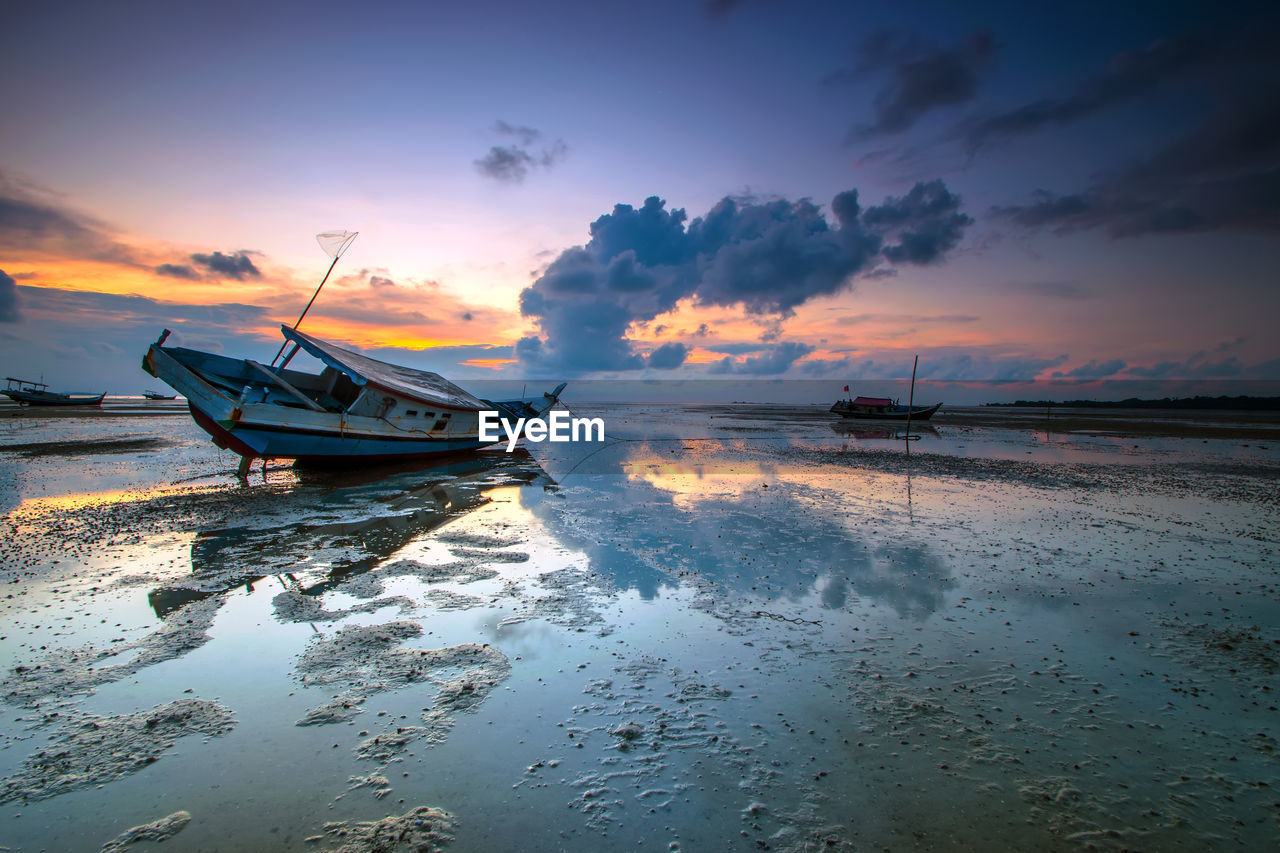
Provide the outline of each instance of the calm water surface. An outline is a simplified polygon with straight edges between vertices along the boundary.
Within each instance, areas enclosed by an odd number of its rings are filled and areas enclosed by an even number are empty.
[[[835,424],[819,408],[606,406],[574,411],[607,420],[606,445],[531,445],[532,454],[487,453],[426,468],[314,474],[274,465],[245,487],[234,484],[235,457],[214,449],[186,417],[0,421],[0,445],[62,444],[0,453],[0,497],[8,545],[0,649],[5,665],[0,774],[44,783],[0,805],[0,839],[16,850],[94,850],[127,828],[185,809],[193,819],[174,841],[183,850],[325,849],[333,840],[304,845],[330,821],[375,820],[428,804],[451,814],[456,850],[744,849],[811,850],[880,846],[973,849],[1265,849],[1280,833],[1276,746],[1280,605],[1276,488],[1280,446],[1222,439],[1085,436],[940,423],[908,446],[890,433]],[[49,797],[57,780],[31,772],[42,751],[71,751],[63,776],[77,774],[68,729],[190,698],[221,705],[236,719],[229,732],[173,735],[153,760]],[[358,627],[413,626],[346,660]],[[435,664],[409,676],[397,667],[402,649],[438,650]],[[354,707],[329,724],[295,725],[344,695]],[[317,656],[349,669],[318,676]],[[474,643],[485,664],[461,660]]]

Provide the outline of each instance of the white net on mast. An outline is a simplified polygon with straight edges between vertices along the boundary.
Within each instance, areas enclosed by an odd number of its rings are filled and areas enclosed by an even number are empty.
[[[336,260],[346,251],[359,232],[337,231],[330,231],[317,234],[316,239],[319,245],[325,253]]]

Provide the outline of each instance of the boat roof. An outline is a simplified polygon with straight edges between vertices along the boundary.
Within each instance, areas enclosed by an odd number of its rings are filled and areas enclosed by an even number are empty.
[[[488,408],[487,404],[438,374],[384,362],[345,349],[306,334],[282,324],[281,329],[284,337],[297,343],[301,348],[327,365],[346,374],[358,385],[370,384],[386,389],[402,396],[443,407],[478,410]]]
[[[888,398],[878,398],[859,396],[852,401],[852,405],[858,405],[876,407],[886,407],[890,405],[892,401]]]

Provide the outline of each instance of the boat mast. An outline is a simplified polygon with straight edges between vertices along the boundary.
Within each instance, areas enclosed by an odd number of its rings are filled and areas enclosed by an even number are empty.
[[[315,301],[339,259],[355,238],[359,232],[342,232],[326,232],[316,235],[317,242],[326,253],[332,255],[333,260],[325,275],[297,320],[292,327],[293,331],[297,329]],[[286,338],[271,363],[273,367],[283,353],[289,342]]]

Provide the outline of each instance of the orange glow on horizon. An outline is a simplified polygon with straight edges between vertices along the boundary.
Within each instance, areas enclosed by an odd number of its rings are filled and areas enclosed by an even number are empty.
[[[252,319],[242,318],[234,333],[278,341],[281,325],[292,325],[314,291],[314,284],[264,276],[251,280],[194,281],[158,275],[151,270],[99,261],[64,259],[37,264],[0,257],[0,267],[15,278],[19,286],[70,293],[101,294],[150,300],[154,305],[144,309],[147,315],[172,312],[162,323],[179,333],[205,324],[190,317],[187,308],[226,305],[260,306],[262,313]],[[405,287],[380,299],[376,290],[340,287],[324,291],[302,325],[303,330],[328,339],[364,348],[382,347],[421,350],[444,346],[498,346],[514,344],[510,315],[491,309],[471,309],[451,294],[437,291],[422,294]],[[138,316],[128,302],[113,302],[79,310],[92,312],[104,326]],[[325,311],[342,312],[344,303],[366,311],[353,311],[355,318],[334,317]],[[473,320],[451,319],[468,311]]]
[[[190,280],[159,275],[150,269],[126,266],[98,261],[66,259],[37,264],[0,257],[0,267],[17,279],[20,285],[84,292],[143,297],[164,303],[207,305],[233,303],[274,305],[281,302],[285,294],[292,291],[293,286],[267,277],[245,281],[227,280]]]
[[[720,361],[724,356],[724,354],[712,352],[701,347],[695,347],[687,354],[686,363],[691,364],[708,364]]]
[[[492,359],[470,359],[465,361],[459,362],[460,366],[478,367],[495,370],[500,370],[507,365],[517,363],[517,359],[503,359],[496,358]]]

